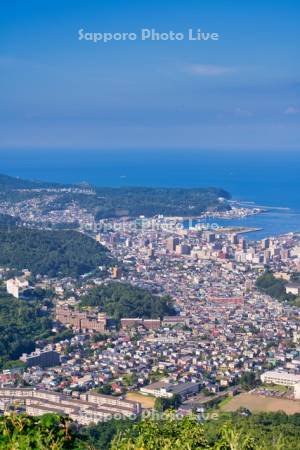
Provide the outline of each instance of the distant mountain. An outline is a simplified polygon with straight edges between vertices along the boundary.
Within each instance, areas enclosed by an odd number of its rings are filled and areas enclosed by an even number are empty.
[[[14,203],[44,194],[34,191],[34,189],[43,188],[78,188],[67,192],[62,190],[52,202],[47,204],[45,211],[60,210],[67,208],[74,203],[92,213],[96,219],[111,218],[124,216],[137,217],[141,215],[148,217],[160,214],[167,216],[197,216],[209,209],[219,210],[230,209],[228,202],[220,201],[220,197],[227,200],[231,198],[230,194],[221,188],[211,187],[180,188],[142,187],[93,187],[92,191],[78,191],[79,186],[83,190],[83,185],[68,185],[19,179],[5,175],[0,175],[0,196],[3,200]],[[19,192],[23,189],[28,189],[28,192]]]
[[[25,180],[17,177],[7,176],[9,175],[0,174],[0,191],[7,191],[17,189],[34,189],[42,187],[52,186],[55,184],[51,183],[44,183],[46,182],[37,181]]]

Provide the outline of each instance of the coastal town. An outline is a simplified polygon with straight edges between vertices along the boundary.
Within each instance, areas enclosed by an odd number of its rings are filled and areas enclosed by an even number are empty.
[[[94,217],[74,204],[70,209],[47,213],[46,220],[55,223],[77,222],[81,233],[86,234],[109,250],[116,263],[106,272],[97,271],[79,278],[38,276],[32,286],[31,273],[26,269],[12,277],[8,267],[1,267],[0,276],[8,294],[21,299],[26,290],[38,288],[53,292],[53,333],[69,331],[71,336],[51,343],[37,342],[35,352],[20,356],[21,366],[4,370],[0,376],[0,402],[3,411],[15,408],[36,415],[51,411],[67,414],[79,423],[86,424],[100,421],[115,414],[123,415],[138,414],[155,406],[155,399],[179,398],[180,411],[204,410],[206,405],[218,399],[236,395],[245,390],[243,380],[253,373],[257,382],[263,381],[264,373],[275,373],[279,372],[295,382],[284,383],[289,389],[295,385],[294,391],[287,390],[287,398],[294,403],[299,398],[300,374],[300,316],[296,301],[300,294],[300,284],[294,276],[300,271],[300,235],[295,233],[254,241],[239,230],[218,228],[218,217],[224,217],[224,213],[215,213],[215,224],[209,225],[200,217],[197,225],[186,226],[183,218],[162,216],[131,218],[121,217],[95,221]],[[98,307],[80,308],[80,300],[93,289],[110,283],[129,284],[158,296],[167,296],[172,299],[175,314],[158,317],[121,317],[119,323]],[[20,217],[25,223],[43,223],[37,200],[10,206],[1,204],[1,213]],[[255,281],[267,271],[277,280],[285,281],[285,292],[292,300],[277,299],[258,288]],[[225,213],[232,218],[247,214],[260,214],[258,209],[236,207]]]

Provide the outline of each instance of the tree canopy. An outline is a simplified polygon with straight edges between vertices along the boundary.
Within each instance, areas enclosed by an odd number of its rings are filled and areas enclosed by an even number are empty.
[[[82,298],[81,303],[82,306],[98,306],[111,317],[117,320],[126,317],[130,318],[134,317],[145,318],[160,318],[165,315],[175,314],[170,297],[166,296],[162,297],[154,295],[144,289],[125,283],[115,282],[111,282],[104,285],[98,286],[91,290],[87,295]]]
[[[295,300],[296,296],[292,294],[287,294],[285,288],[286,282],[283,280],[275,278],[271,272],[266,272],[257,279],[256,284],[257,288],[263,292],[281,301],[291,301]]]
[[[0,265],[12,268],[21,269],[28,268],[34,275],[38,274],[47,275],[50,277],[62,276],[71,276],[75,277],[91,271],[102,265],[109,265],[111,261],[108,250],[103,246],[91,238],[75,231],[54,231],[30,229],[23,227],[15,227],[9,230],[5,229],[0,229]]]
[[[52,321],[50,317],[50,313],[48,309],[43,308],[43,302],[35,299],[31,301],[14,298],[8,295],[4,295],[0,293],[0,367],[3,367],[8,361],[18,359],[23,353],[32,352],[35,348],[35,341],[46,338],[51,335]]]

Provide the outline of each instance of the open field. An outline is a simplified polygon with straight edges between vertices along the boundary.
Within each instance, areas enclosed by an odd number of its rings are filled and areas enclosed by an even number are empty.
[[[230,402],[226,403],[222,406],[220,410],[230,412],[235,411],[241,407],[244,407],[248,409],[253,412],[266,412],[283,411],[288,414],[300,413],[300,401],[268,397],[243,393],[232,398]]]
[[[143,408],[146,409],[150,408],[154,408],[155,398],[153,397],[144,395],[137,392],[131,392],[126,395],[126,399],[134,401],[140,402]]]

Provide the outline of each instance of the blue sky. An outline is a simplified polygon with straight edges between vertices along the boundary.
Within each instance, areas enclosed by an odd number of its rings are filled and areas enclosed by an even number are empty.
[[[1,93],[0,114],[0,148],[83,148],[136,148],[263,149],[300,149],[300,79],[299,36],[300,4],[298,0],[249,1],[203,0],[169,1],[93,0],[38,0],[16,1],[4,1],[1,7],[0,52]],[[188,28],[220,33],[220,41],[192,42],[187,40],[175,42],[147,41],[96,43],[78,40],[78,32],[81,28],[93,32],[138,32],[143,28],[153,28],[162,32],[172,31],[187,33]]]

